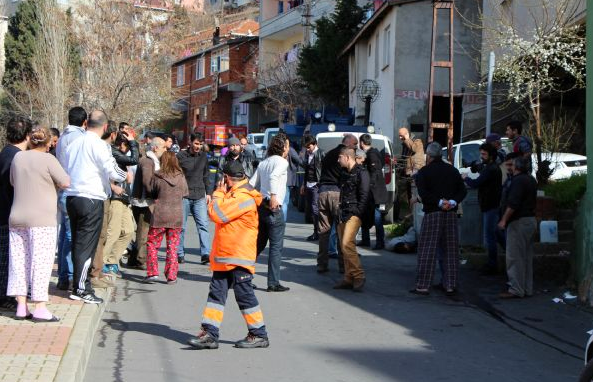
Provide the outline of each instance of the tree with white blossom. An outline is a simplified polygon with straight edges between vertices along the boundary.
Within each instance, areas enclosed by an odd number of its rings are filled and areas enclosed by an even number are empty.
[[[575,23],[576,17],[582,7],[579,0],[528,0],[525,6],[530,20],[521,20],[519,24],[504,8],[506,1],[494,8],[498,13],[483,21],[485,47],[499,52],[494,72],[494,82],[507,86],[507,98],[518,103],[526,103],[535,124],[535,141],[538,163],[538,180],[545,182],[550,175],[542,165],[541,146],[542,141],[541,98],[547,95],[585,87],[586,71],[585,36],[584,27]]]

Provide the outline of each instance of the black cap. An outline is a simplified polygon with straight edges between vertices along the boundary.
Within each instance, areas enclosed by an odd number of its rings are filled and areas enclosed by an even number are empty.
[[[226,163],[225,164],[223,168],[223,174],[225,174],[234,178],[241,178],[245,176],[245,172],[243,167],[239,160],[231,160]]]

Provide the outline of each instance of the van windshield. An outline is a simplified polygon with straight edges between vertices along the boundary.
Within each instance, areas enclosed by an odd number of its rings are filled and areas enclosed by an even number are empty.
[[[326,153],[339,145],[344,137],[317,137],[318,144],[319,148],[323,150]],[[384,152],[385,148],[385,144],[383,139],[372,139],[372,147],[376,149],[381,152]]]
[[[263,144],[264,139],[264,135],[255,135],[257,136],[253,136],[253,143],[256,144]]]

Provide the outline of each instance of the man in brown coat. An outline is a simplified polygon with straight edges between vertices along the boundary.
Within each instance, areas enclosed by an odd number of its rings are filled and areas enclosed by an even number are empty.
[[[399,129],[399,138],[402,144],[402,153],[400,159],[401,163],[399,169],[400,187],[397,188],[400,190],[399,196],[403,195],[404,190],[409,207],[411,205],[410,201],[413,196],[412,191],[413,177],[426,163],[423,143],[421,139],[417,138],[412,134],[410,132],[406,126]]]
[[[137,253],[133,254],[128,260],[128,267],[136,267],[146,270],[146,243],[152,214],[150,207],[153,203],[153,199],[151,194],[152,188],[151,184],[154,173],[160,169],[160,158],[166,150],[165,141],[159,137],[155,137],[151,142],[145,156],[140,158],[133,184],[132,203],[132,209],[137,226],[136,235],[136,241]]]

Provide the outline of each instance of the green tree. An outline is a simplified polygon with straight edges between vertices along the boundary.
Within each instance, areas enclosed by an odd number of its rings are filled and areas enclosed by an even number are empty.
[[[15,14],[10,19],[8,28],[8,32],[5,39],[5,53],[6,57],[5,66],[5,72],[2,80],[2,84],[9,93],[16,95],[24,90],[22,84],[34,77],[34,73],[32,65],[32,60],[35,50],[36,39],[39,33],[40,26],[36,16],[37,0],[21,2]]]
[[[298,74],[306,84],[308,89],[313,95],[322,99],[325,103],[337,106],[344,110],[348,105],[347,99],[348,89],[348,64],[347,57],[341,56],[341,52],[346,45],[357,33],[365,19],[366,7],[360,7],[355,0],[337,0],[335,12],[328,16],[324,16],[315,22],[314,27],[317,38],[314,44],[310,46],[306,46],[301,50]]]

